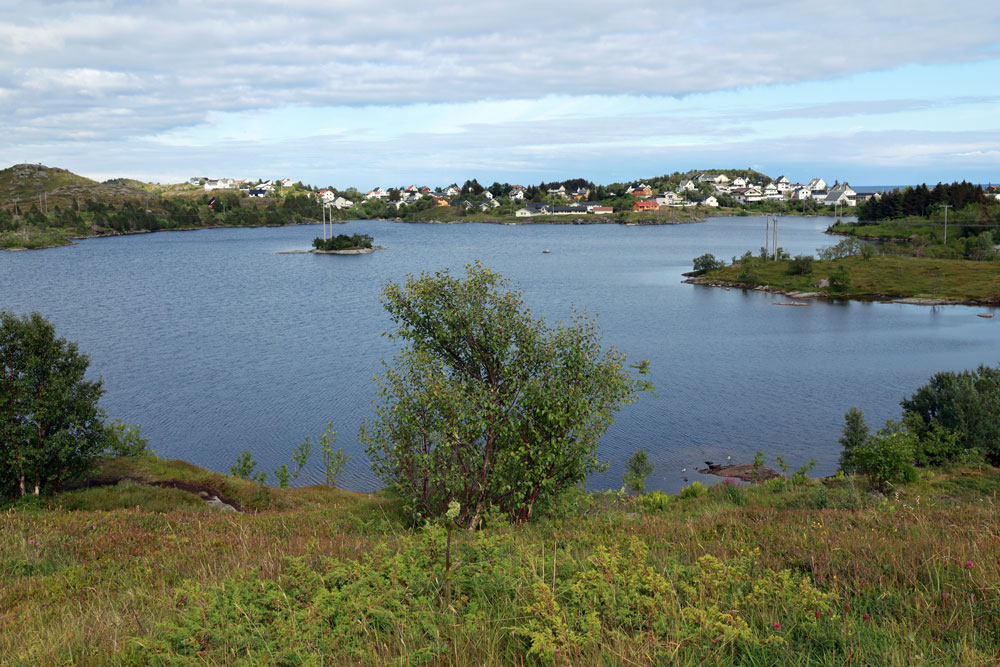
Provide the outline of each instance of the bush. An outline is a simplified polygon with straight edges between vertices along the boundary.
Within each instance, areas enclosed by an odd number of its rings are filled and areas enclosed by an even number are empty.
[[[699,481],[695,481],[688,486],[683,488],[678,497],[682,499],[691,498],[698,498],[704,496],[707,492],[707,488]]]
[[[851,277],[849,269],[845,265],[840,264],[829,277],[830,289],[834,291],[841,292],[848,291],[851,287]]]
[[[103,392],[101,381],[86,381],[85,376],[89,363],[88,357],[79,353],[76,344],[55,336],[54,327],[38,313],[19,317],[5,311],[0,313],[0,371],[4,380],[0,416],[0,495],[25,495],[31,488],[35,495],[56,490],[62,483],[84,475],[107,444],[107,430],[102,422],[103,414],[97,404]]]
[[[642,506],[645,511],[654,512],[664,511],[672,503],[672,496],[658,490],[642,496],[641,501]]]
[[[867,437],[863,444],[855,447],[852,453],[852,457],[856,471],[866,476],[874,490],[887,491],[896,483],[914,481],[918,475],[912,465],[918,437],[890,420],[876,435]]]
[[[417,517],[440,517],[453,500],[462,505],[457,524],[473,528],[491,505],[517,523],[531,518],[537,505],[541,508],[600,468],[596,446],[616,411],[650,386],[627,372],[624,355],[614,350],[602,351],[596,325],[580,316],[569,326],[550,327],[531,317],[522,300],[499,275],[477,264],[469,265],[464,279],[454,278],[446,271],[409,279],[405,285],[386,284],[382,300],[398,330],[389,336],[409,343],[378,378],[380,403],[374,420],[363,423],[360,436],[377,475],[388,484],[394,484],[408,509]],[[636,366],[641,374],[647,372],[644,363]]]
[[[126,424],[120,420],[115,420],[107,425],[106,439],[106,451],[115,457],[133,457],[151,455],[155,453],[148,447],[148,439],[141,436],[139,425]]]
[[[625,473],[623,478],[626,488],[629,492],[641,495],[645,490],[647,479],[654,469],[654,464],[649,462],[648,455],[644,449],[639,449],[632,454],[627,460],[625,464]]]
[[[811,274],[813,270],[813,257],[810,255],[798,255],[789,263],[788,272],[791,275],[804,275]]]
[[[703,274],[713,270],[719,269],[725,267],[725,261],[714,258],[714,255],[707,253],[698,257],[693,260],[694,272],[698,274]]]

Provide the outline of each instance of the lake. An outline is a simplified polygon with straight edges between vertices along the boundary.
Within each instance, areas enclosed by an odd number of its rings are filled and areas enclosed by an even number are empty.
[[[787,298],[760,292],[692,286],[681,282],[693,258],[708,251],[724,259],[760,248],[765,237],[763,217],[735,217],[675,226],[426,224],[357,221],[337,226],[336,233],[368,233],[387,249],[359,257],[275,253],[308,248],[321,226],[199,230],[85,240],[72,247],[0,255],[0,307],[18,313],[39,311],[91,358],[91,376],[103,378],[106,393],[101,403],[109,416],[140,425],[156,454],[227,472],[242,450],[249,450],[268,473],[288,459],[307,434],[317,436],[331,420],[351,460],[341,486],[363,492],[379,487],[357,439],[360,422],[373,414],[374,376],[397,348],[380,334],[391,326],[378,298],[384,281],[402,281],[408,274],[449,268],[457,272],[476,259],[518,283],[533,314],[553,321],[569,319],[575,310],[597,316],[605,343],[626,352],[630,360],[650,359],[657,396],[645,395],[621,411],[601,443],[600,454],[610,469],[589,479],[591,488],[620,488],[624,459],[644,446],[656,466],[650,487],[674,492],[688,479],[718,479],[680,471],[708,460],[749,462],[762,449],[770,465],[781,455],[794,469],[815,458],[815,474],[833,474],[839,453],[837,442],[847,408],[860,406],[873,427],[900,416],[899,402],[936,372],[999,363],[999,320],[975,317],[983,308],[812,301],[807,308],[774,306]],[[781,218],[778,244],[793,254],[810,253],[839,239],[822,234],[832,218]],[[316,451],[305,481],[319,482],[323,471]]]

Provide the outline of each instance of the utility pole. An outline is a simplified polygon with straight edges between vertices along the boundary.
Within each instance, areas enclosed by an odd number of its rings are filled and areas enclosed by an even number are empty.
[[[765,214],[765,259],[769,256],[770,238],[770,214]]]
[[[772,230],[773,234],[773,240],[772,247],[773,257],[776,262],[777,258],[777,225],[778,219],[776,215],[774,215],[773,218]]]
[[[948,210],[952,205],[942,204],[942,209],[943,207],[945,212],[944,221],[944,244],[947,245],[947,230]]]

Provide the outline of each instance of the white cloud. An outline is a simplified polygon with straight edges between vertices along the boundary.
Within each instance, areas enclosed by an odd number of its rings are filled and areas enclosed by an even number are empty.
[[[931,112],[960,103],[948,98],[977,92],[961,75],[949,81],[920,81],[907,64],[975,63],[1000,57],[996,42],[1000,8],[976,0],[916,1],[903,6],[847,0],[836,6],[748,1],[681,5],[654,0],[617,4],[587,0],[538,4],[520,0],[500,4],[451,0],[404,7],[387,0],[292,0],[279,5],[261,0],[201,2],[86,0],[55,2],[29,0],[0,18],[0,149],[4,154],[113,147],[115,155],[158,155],[238,142],[243,160],[267,160],[260,148],[284,155],[293,148],[336,147],[370,160],[385,150],[391,167],[401,139],[415,155],[436,156],[456,165],[532,165],[573,153],[692,146],[709,156],[740,141],[760,140],[763,151],[789,137],[811,136],[815,122],[826,132],[844,130],[843,117],[894,118],[910,113],[911,124],[930,123]],[[899,72],[896,91],[881,80],[855,91],[842,84],[867,71]],[[978,125],[989,126],[991,100],[985,100]]]

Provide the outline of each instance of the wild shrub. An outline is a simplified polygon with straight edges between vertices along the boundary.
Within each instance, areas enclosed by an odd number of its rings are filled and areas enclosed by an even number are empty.
[[[889,419],[885,428],[881,429],[873,436],[869,436],[862,445],[853,448],[852,457],[855,470],[867,477],[872,488],[884,492],[892,488],[895,484],[915,480],[917,476],[912,464],[915,454],[917,436]]]
[[[667,509],[673,501],[673,497],[661,491],[657,490],[651,493],[641,496],[641,504],[644,510],[650,512],[661,512]]]
[[[695,481],[688,486],[684,487],[679,494],[678,497],[682,499],[693,498],[698,498],[704,496],[707,492],[707,488],[699,481]]]
[[[120,420],[115,420],[107,425],[106,439],[106,451],[115,457],[131,457],[153,455],[156,453],[148,447],[148,439],[141,436],[139,425],[126,424]]]
[[[846,265],[838,264],[834,271],[829,275],[830,290],[837,292],[845,292],[851,288],[852,282],[850,271]]]
[[[654,469],[654,464],[650,462],[647,452],[643,449],[638,449],[625,461],[625,472],[623,479],[626,488],[629,492],[641,495],[645,491],[647,479]]]
[[[797,255],[789,264],[787,271],[789,275],[807,275],[812,273],[813,269],[813,256],[809,255]]]

